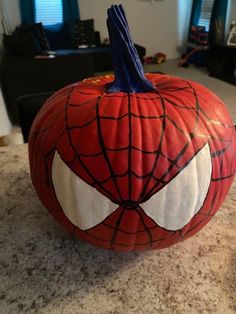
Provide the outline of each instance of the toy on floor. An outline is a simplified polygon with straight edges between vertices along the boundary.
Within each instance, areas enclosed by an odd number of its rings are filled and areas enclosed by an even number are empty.
[[[45,104],[37,116],[31,129],[29,141],[29,155],[32,180],[38,195],[44,205],[54,217],[72,234],[94,245],[107,249],[125,252],[135,250],[158,249],[167,247],[188,238],[196,233],[209,222],[221,205],[231,186],[235,173],[236,151],[236,141],[235,130],[227,110],[221,100],[205,87],[197,83],[183,79],[159,74],[144,74],[141,62],[132,42],[125,14],[121,6],[112,6],[108,11],[107,23],[111,42],[115,74],[91,78],[68,86],[55,93]]]
[[[144,58],[144,63],[147,64],[160,64],[165,62],[166,60],[166,55],[163,53],[161,52],[156,53],[154,56],[148,56]]]

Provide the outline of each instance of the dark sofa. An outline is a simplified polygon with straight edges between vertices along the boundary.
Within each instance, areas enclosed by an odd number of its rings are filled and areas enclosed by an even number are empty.
[[[33,57],[13,56],[9,56],[3,60],[1,67],[1,81],[3,94],[10,119],[14,124],[18,124],[17,99],[24,95],[41,93],[46,92],[53,92],[67,85],[81,80],[94,75],[93,60],[90,55],[75,56],[77,55],[69,55],[67,56],[60,56],[50,59],[34,59]]]
[[[22,25],[15,30],[11,36],[4,36],[4,55],[1,62],[1,84],[6,104],[10,118],[13,123],[18,123],[17,100],[20,97],[29,94],[48,93],[58,90],[66,85],[83,79],[92,76],[97,72],[113,71],[110,45],[102,45],[100,39],[100,34],[94,30],[93,21],[92,20],[80,21],[73,24],[61,24],[50,27],[45,27],[40,23],[29,26]],[[136,46],[139,55],[142,61],[146,52],[144,47],[137,45]]]

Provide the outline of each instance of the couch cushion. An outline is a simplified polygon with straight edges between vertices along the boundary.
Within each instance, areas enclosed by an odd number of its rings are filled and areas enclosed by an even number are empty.
[[[45,52],[50,50],[50,46],[48,41],[42,24],[40,23],[30,25],[21,25],[17,27],[11,35],[4,35],[4,47],[9,55],[16,56],[34,56],[38,54],[41,54]]]
[[[68,49],[72,48],[72,43],[71,45],[70,37],[69,28],[67,23],[61,24],[63,23],[59,23],[57,24],[48,26],[44,26],[45,31],[47,39],[48,39],[50,46],[52,50],[64,49]]]
[[[13,56],[34,56],[42,51],[41,50],[41,49],[34,37],[32,33],[28,30],[26,29],[23,31],[16,31],[11,35],[4,35],[3,39],[4,49],[7,54]]]
[[[28,138],[31,126],[34,119],[41,108],[46,101],[52,94],[54,92],[44,92],[46,93],[28,94],[29,95],[20,96],[17,100],[17,108],[19,117],[19,121],[23,136],[24,140],[24,142],[28,142]]]
[[[50,46],[50,45],[46,36],[46,34],[43,26],[42,23],[35,23],[30,27],[34,36],[37,41],[43,52],[45,51],[49,51],[51,49]]]

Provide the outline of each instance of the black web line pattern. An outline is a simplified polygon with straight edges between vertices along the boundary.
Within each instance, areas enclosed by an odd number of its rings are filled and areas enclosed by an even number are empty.
[[[102,133],[101,124],[101,119],[99,114],[99,110],[100,98],[97,102],[96,109],[96,116],[97,124],[98,136],[100,144],[100,147],[102,151],[103,155],[108,167],[111,174],[111,177],[113,181],[121,201],[123,201],[119,186],[117,182],[116,177],[114,174],[114,172],[110,161],[106,150]]]
[[[121,213],[120,213],[115,225],[115,228],[114,228],[112,237],[110,241],[110,245],[111,249],[115,249],[114,246],[115,243],[116,245],[116,238],[119,231],[119,228],[122,221],[122,219],[125,213],[125,209],[122,209]],[[90,235],[91,237],[91,234]],[[93,238],[93,235],[92,236]]]
[[[131,165],[132,159],[132,151],[131,147],[132,143],[132,123],[131,110],[131,106],[130,93],[128,93],[128,136],[129,140],[128,147],[128,178],[129,196],[129,201],[132,201],[132,163]]]
[[[195,225],[189,228],[188,229],[185,234],[186,234],[186,236],[192,231],[204,222],[206,218],[212,217],[213,215],[211,214],[214,207],[215,202],[220,189],[220,185],[218,185],[213,196],[209,207],[206,213],[203,214],[201,213],[196,214],[204,217]],[[223,170],[223,159],[221,159],[220,164],[220,174]],[[212,179],[211,177],[211,181],[215,181]]]
[[[161,132],[160,141],[157,148],[156,152],[155,156],[156,155],[152,170],[150,175],[140,195],[139,199],[139,203],[142,203],[145,196],[146,191],[149,183],[152,177],[157,165],[159,159],[161,154],[162,145],[165,131],[166,125],[165,108],[164,101],[159,92],[157,90],[158,95],[160,96],[162,109],[163,113],[162,127]]]
[[[94,186],[98,186],[105,194],[110,196],[112,201],[116,202],[117,204],[118,200],[114,198],[112,194],[97,180],[96,179],[91,172],[86,166],[81,157],[78,153],[75,146],[74,146],[70,129],[68,126],[68,106],[66,103],[65,108],[65,125],[67,132],[70,145],[72,148],[75,155],[83,168],[88,175],[93,181],[92,185]],[[100,97],[98,97],[97,104],[99,103]]]
[[[193,90],[193,94],[195,99],[195,111],[196,115],[194,123],[193,132],[189,133],[189,137],[187,140],[187,142],[179,153],[174,160],[173,160],[168,168],[162,176],[155,184],[151,189],[146,195],[143,200],[142,198],[139,202],[143,202],[147,200],[154,194],[157,192],[157,189],[160,184],[170,172],[177,164],[179,160],[183,155],[186,151],[191,141],[194,137],[195,135],[195,131],[197,128],[198,123],[199,119],[199,101],[196,92],[189,82],[183,81],[186,82],[190,89],[191,88]],[[165,109],[165,106],[163,98],[162,99],[162,104]],[[174,124],[177,129],[179,130],[179,127],[176,126],[176,124]],[[185,167],[181,167],[183,168],[179,170],[181,170]],[[196,156],[196,151],[195,154]]]
[[[74,159],[67,163],[72,164],[77,160],[92,181],[91,185],[97,188],[107,196],[115,203],[124,207],[121,211],[114,227],[102,222],[103,225],[113,231],[112,238],[107,240],[97,237],[91,233],[93,227],[85,232],[92,237],[101,241],[109,241],[112,249],[114,245],[129,246],[122,243],[117,243],[116,239],[118,231],[125,234],[137,234],[142,231],[146,231],[149,239],[147,243],[140,244],[134,243],[133,246],[143,245],[147,245],[151,248],[155,242],[166,240],[176,235],[177,231],[173,231],[169,237],[153,240],[151,231],[159,227],[148,227],[146,226],[141,214],[143,210],[139,204],[147,200],[158,191],[160,185],[166,184],[173,179],[165,180],[173,167],[177,167],[179,171],[176,175],[187,166],[191,159],[195,157],[198,152],[202,147],[180,168],[177,163],[186,151],[192,140],[196,136],[196,133],[201,114],[209,123],[218,124],[228,129],[232,127],[209,118],[199,103],[199,97],[194,88],[189,82],[184,81],[187,86],[178,89],[168,90],[168,92],[173,92],[185,90],[189,91],[194,97],[196,104],[192,107],[185,106],[174,102],[167,97],[162,95],[157,86],[156,97],[153,92],[151,97],[130,94],[114,95],[104,93],[103,95],[96,95],[83,92],[77,92],[86,95],[95,97],[78,105],[70,102],[71,95],[74,91],[74,86],[71,88],[64,106],[65,126],[62,135],[66,132],[68,137],[69,143],[74,153]],[[134,146],[132,142],[132,119],[148,120],[149,119],[162,121],[160,141],[157,148],[152,151],[144,150]],[[128,146],[117,148],[106,147],[103,137],[101,124],[103,120],[119,121],[126,118],[128,119]],[[89,154],[79,153],[73,142],[71,130],[85,128],[95,122],[96,122],[100,146],[100,151],[93,154]],[[162,145],[165,134],[166,126],[166,121],[168,121],[180,132],[186,136],[186,143],[174,159],[168,158],[162,151]],[[195,111],[195,120],[192,132],[186,133],[181,128],[166,112],[166,103],[174,107]],[[106,98],[115,98],[128,99],[128,112],[120,116],[114,117],[101,115],[99,111],[101,101]],[[96,116],[84,124],[69,126],[68,111],[69,107],[78,107],[85,106],[90,103],[94,102],[94,107],[96,111]],[[158,116],[152,115],[148,116],[133,114],[131,98],[138,100],[159,100],[162,107],[162,114]],[[103,156],[109,169],[110,176],[103,180],[97,180],[81,158],[97,156]],[[136,174],[132,169],[131,159],[132,151],[137,151],[147,155],[155,155],[152,170],[143,175]],[[135,210],[139,216],[143,229],[132,233],[123,230],[121,226],[123,217],[126,210],[130,210],[129,206],[133,201],[138,205]],[[109,151],[115,152],[124,151],[128,151],[127,170],[122,174],[116,174],[114,171],[108,155]],[[220,188],[220,184],[215,191],[211,204],[207,212],[195,214],[204,216],[198,223],[187,230],[185,234],[179,233],[180,237],[182,238],[205,221],[206,218],[212,216],[211,212],[214,207],[215,201]],[[142,180],[148,178],[138,200],[132,200],[132,176]],[[209,139],[216,139],[222,142],[228,142],[228,145],[222,149],[211,153],[212,159],[221,156],[231,147],[234,134],[233,126],[231,140],[227,140],[217,137],[209,136]],[[155,177],[153,173],[158,165],[158,161],[161,156],[168,160],[170,164],[164,173],[160,178]],[[128,176],[129,196],[128,200],[123,199],[117,179]],[[212,182],[217,182],[231,178],[234,175],[235,169],[228,175],[222,176],[223,166],[221,162],[220,175],[218,178],[212,178]],[[108,180],[112,180],[119,196],[118,200],[104,185]],[[36,140],[40,134],[46,132],[48,128],[35,132]],[[152,178],[156,183],[148,190],[148,184]],[[46,160],[55,148],[54,146],[47,154],[44,152]],[[60,135],[57,142],[61,139]]]

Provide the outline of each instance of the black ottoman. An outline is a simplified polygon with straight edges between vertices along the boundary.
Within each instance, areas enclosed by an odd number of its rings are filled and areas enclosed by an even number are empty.
[[[19,123],[22,130],[23,137],[25,143],[28,142],[28,139],[31,126],[34,119],[38,112],[46,101],[53,93],[52,91],[50,92],[42,93],[25,95],[18,98],[17,102],[17,106],[19,118]]]

